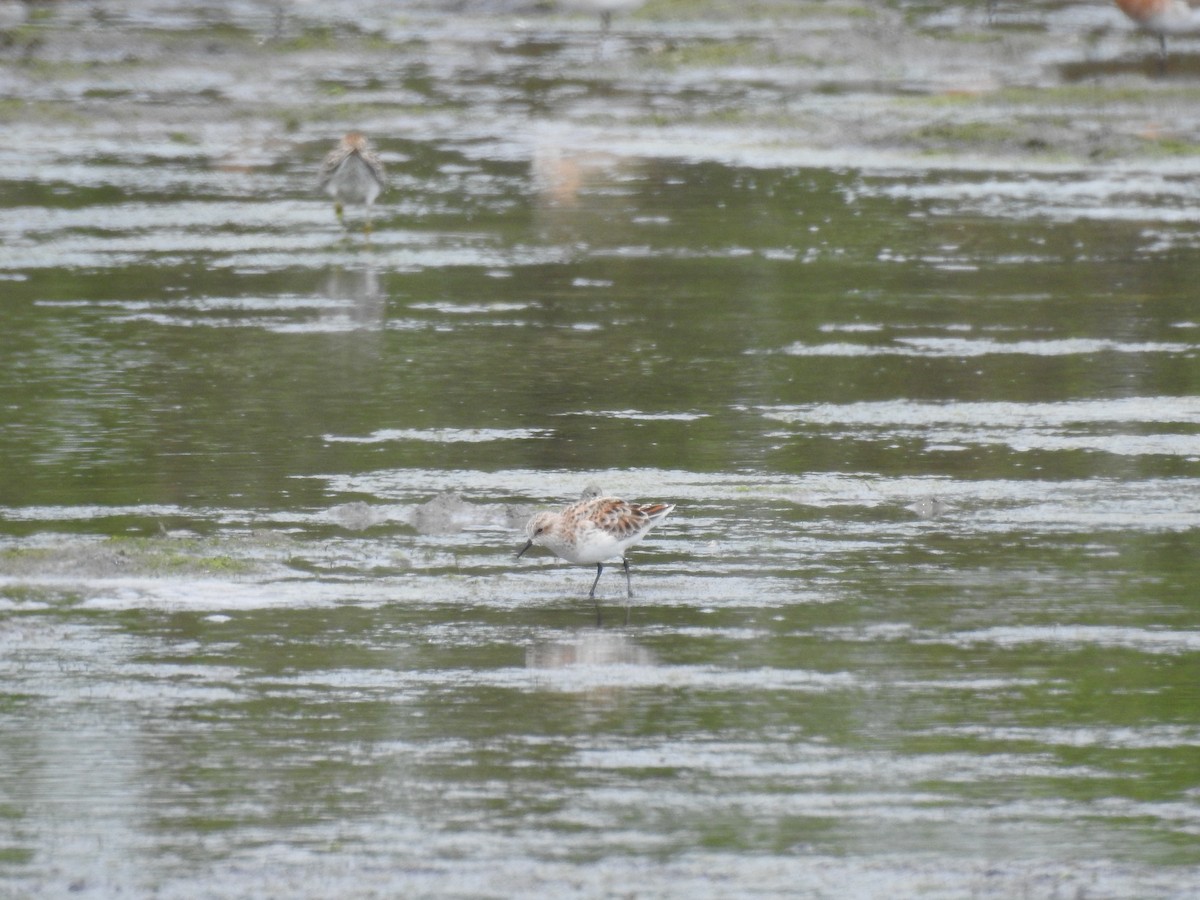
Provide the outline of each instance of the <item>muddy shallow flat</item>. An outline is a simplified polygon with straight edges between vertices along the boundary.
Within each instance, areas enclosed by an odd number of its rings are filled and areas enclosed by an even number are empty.
[[[1196,677],[1200,648],[1200,322],[1195,299],[1200,42],[1180,36],[1161,75],[1153,42],[1104,2],[944,4],[654,2],[616,14],[606,34],[592,12],[507,3],[131,3],[0,4],[0,310],[0,895],[163,896],[1185,897],[1200,877]],[[676,512],[633,552],[631,624],[619,565],[600,580],[601,629],[586,594],[595,571],[536,553],[514,560],[528,516],[596,486],[635,500],[677,502]],[[392,177],[365,234],[361,208],[341,228],[315,184],[321,157],[350,128],[369,133]]]

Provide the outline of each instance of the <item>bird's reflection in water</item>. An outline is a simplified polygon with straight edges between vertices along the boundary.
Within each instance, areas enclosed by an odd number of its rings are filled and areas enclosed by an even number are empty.
[[[549,141],[535,146],[531,159],[530,176],[534,194],[534,225],[537,235],[546,243],[586,247],[627,245],[631,239],[630,232],[646,227],[631,222],[628,212],[631,194],[646,177],[647,163],[641,158],[589,150],[575,150]]]
[[[535,201],[537,209],[574,208],[582,206],[605,209],[611,206],[620,207],[621,202],[627,200],[627,192],[619,189],[642,176],[645,164],[643,159],[599,150],[579,150],[546,142],[534,146],[530,172],[535,194]]]
[[[626,635],[611,631],[588,630],[577,633],[572,640],[542,642],[529,647],[526,652],[526,667],[532,669],[559,669],[575,667],[626,665],[655,666],[659,660],[653,652],[637,644]]]
[[[953,509],[948,502],[935,496],[930,496],[918,500],[904,507],[922,519],[932,519],[940,516]]]
[[[367,266],[360,268],[333,268],[329,270],[321,293],[328,299],[335,302],[325,317],[329,325],[334,326],[333,330],[381,329],[383,325],[386,311],[385,296],[380,287],[375,267]]]

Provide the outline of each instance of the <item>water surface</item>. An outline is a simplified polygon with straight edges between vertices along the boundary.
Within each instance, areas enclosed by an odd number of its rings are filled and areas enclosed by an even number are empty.
[[[496,8],[459,15],[358,3],[352,24],[328,8],[214,3],[204,15],[165,3],[116,5],[109,24],[145,37],[118,60],[74,36],[84,8],[56,7],[12,32],[45,74],[10,58],[6,96],[27,103],[11,127],[45,153],[0,150],[0,460],[0,892],[17,896],[446,896],[1185,897],[1200,877],[1200,552],[1200,320],[1195,295],[1197,197],[1189,158],[1042,155],[998,137],[983,150],[930,154],[900,137],[905,115],[960,126],[980,109],[947,97],[970,53],[919,70],[920,50],[971,43],[1012,62],[990,77],[1052,93],[1065,34],[1090,34],[1096,91],[1121,87],[1147,49],[1102,12],[1049,3],[1041,20],[999,3],[998,22],[937,4],[900,4],[865,20],[805,3],[809,25],[650,6],[599,37],[590,16]],[[532,511],[568,502],[589,487],[679,507],[631,556],[635,594],[628,628],[621,572],[601,578],[602,629],[586,596],[593,572],[539,554],[513,559]],[[394,178],[363,235],[357,210],[344,231],[312,187],[321,155],[351,126],[369,130]],[[781,29],[879,45],[897,34],[895,65],[849,69],[773,56]],[[835,152],[795,124],[874,118],[891,138]],[[1135,83],[1149,103],[1191,109],[1186,43],[1177,75]],[[1050,104],[1083,131],[1102,114],[1077,93]]]

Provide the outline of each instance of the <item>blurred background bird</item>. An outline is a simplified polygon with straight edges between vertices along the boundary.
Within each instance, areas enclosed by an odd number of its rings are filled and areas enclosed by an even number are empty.
[[[319,184],[322,190],[335,199],[336,218],[344,225],[344,204],[363,204],[366,208],[365,233],[371,232],[371,206],[387,185],[386,173],[380,159],[370,148],[369,142],[364,135],[358,132],[349,132],[341,140],[336,148],[327,155],[321,167]]]
[[[623,13],[635,11],[644,4],[646,0],[562,0],[562,6],[567,9],[590,12],[599,14],[602,30],[607,33],[611,26],[613,13]]]
[[[1160,52],[1159,60],[1160,70],[1165,72],[1167,61],[1166,34],[1200,30],[1200,14],[1197,10],[1200,6],[1200,0],[1116,0],[1116,4],[1125,14],[1142,28],[1158,37]]]

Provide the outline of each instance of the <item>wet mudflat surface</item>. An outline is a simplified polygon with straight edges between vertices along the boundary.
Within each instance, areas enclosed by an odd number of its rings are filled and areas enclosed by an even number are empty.
[[[1197,307],[1200,41],[1179,37],[1163,77],[1153,44],[1105,3],[985,4],[657,3],[617,15],[606,36],[591,13],[492,5],[148,3],[5,5],[0,74],[0,460],[0,896],[1189,897],[1200,875],[1200,311]],[[535,553],[514,561],[530,513],[568,502],[590,487],[679,507],[631,556],[636,595],[627,627],[620,571],[601,578],[602,628],[585,596],[594,572]],[[343,230],[314,188],[320,158],[350,128],[371,136],[392,176],[365,236],[359,208]]]

